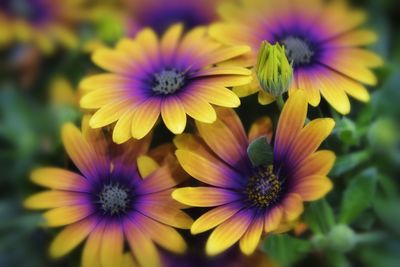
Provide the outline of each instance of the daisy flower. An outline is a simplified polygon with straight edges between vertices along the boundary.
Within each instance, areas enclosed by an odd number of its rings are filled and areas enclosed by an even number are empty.
[[[360,27],[366,19],[366,15],[360,11],[350,9],[344,1],[332,1],[328,2],[321,0],[286,0],[282,1],[268,0],[245,0],[241,4],[227,3],[220,6],[219,11],[222,21],[211,26],[210,35],[216,39],[226,44],[235,45],[245,44],[251,46],[253,50],[242,63],[255,67],[257,58],[257,52],[263,40],[272,44],[279,43],[284,45],[286,54],[294,69],[294,77],[289,93],[301,88],[306,91],[308,102],[313,106],[318,106],[322,95],[329,104],[339,112],[343,114],[349,113],[350,109],[349,95],[361,101],[368,101],[370,97],[365,85],[376,85],[377,79],[370,69],[384,64],[382,59],[374,53],[360,47],[373,43],[378,38],[374,32]],[[275,98],[261,90],[258,83],[255,79],[250,86],[239,87],[233,90],[240,96],[244,96],[259,92],[259,102],[263,104],[270,104]]]
[[[134,33],[145,27],[151,27],[158,33],[162,33],[170,26],[177,23],[181,23],[184,24],[185,28],[190,29],[199,26],[206,25],[214,21],[217,17],[216,11],[216,6],[221,0],[153,0],[142,1],[138,0],[130,1],[132,0],[124,0],[125,4],[132,14],[133,20],[131,31]]]
[[[313,120],[303,127],[307,111],[306,95],[301,89],[292,94],[284,106],[278,124],[273,147],[273,161],[269,164],[253,165],[247,153],[248,144],[262,135],[271,140],[271,121],[266,118],[259,119],[251,128],[247,137],[238,116],[231,110],[221,110],[217,121],[212,124],[197,123],[197,128],[201,139],[190,135],[179,135],[175,140],[177,148],[176,155],[180,164],[186,172],[198,180],[210,186],[177,188],[172,194],[173,198],[187,205],[197,207],[215,207],[198,218],[191,227],[191,233],[197,234],[214,228],[206,244],[206,254],[211,255],[219,254],[239,241],[241,251],[246,254],[252,254],[257,247],[262,234],[288,231],[303,211],[303,202],[316,200],[323,197],[333,186],[327,175],[336,159],[333,152],[325,150],[315,151],[329,134],[334,126],[334,120],[327,118]]]
[[[82,81],[81,88],[89,92],[80,100],[81,107],[88,109],[98,109],[90,120],[90,126],[94,128],[102,127],[116,122],[113,132],[113,140],[117,143],[122,143],[133,137],[137,139],[143,138],[152,128],[161,114],[162,119],[169,130],[176,134],[182,133],[186,125],[186,114],[197,120],[208,123],[215,121],[216,117],[215,111],[211,104],[227,107],[236,107],[240,105],[240,99],[227,87],[243,85],[249,83],[251,79],[249,70],[241,67],[219,67],[214,65],[220,62],[234,58],[249,51],[249,46],[239,46],[223,47],[208,38],[204,27],[195,28],[181,38],[183,26],[180,24],[170,27],[160,41],[153,30],[145,29],[138,33],[135,39],[125,39],[120,41],[114,49],[97,49],[93,55],[93,62],[112,73],[94,75]]]
[[[64,256],[86,239],[82,256],[82,267],[115,267],[124,261],[123,254],[125,242],[129,245],[132,255],[141,266],[160,266],[160,260],[155,243],[168,250],[178,253],[184,252],[186,245],[179,233],[173,227],[188,229],[192,222],[190,217],[181,211],[182,205],[171,198],[171,190],[180,180],[172,178],[172,174],[177,174],[176,167],[170,156],[164,156],[164,160],[156,162],[152,157],[145,155],[149,144],[149,138],[139,141],[132,141],[119,147],[107,143],[101,131],[88,128],[88,117],[83,120],[82,134],[73,124],[66,124],[62,130],[62,138],[66,151],[79,172],[73,172],[65,169],[50,167],[34,170],[31,176],[32,182],[49,189],[29,197],[25,202],[25,206],[30,209],[50,209],[43,216],[47,227],[67,226],[56,236],[50,247],[50,255],[55,258]],[[160,155],[162,151],[158,151],[156,158],[161,159]]]
[[[28,43],[37,46],[42,52],[52,52],[57,42],[69,48],[77,46],[78,40],[70,26],[79,19],[76,15],[81,7],[77,1],[71,0],[62,1],[46,0],[0,0],[0,26],[1,30],[0,41],[0,48],[14,42]]]

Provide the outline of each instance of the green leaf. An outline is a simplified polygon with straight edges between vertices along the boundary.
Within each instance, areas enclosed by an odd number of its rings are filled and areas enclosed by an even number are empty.
[[[272,164],[273,158],[273,152],[272,148],[268,142],[266,136],[261,136],[256,139],[248,146],[247,151],[249,157],[253,165],[253,166],[268,165]]]
[[[329,232],[331,228],[335,225],[335,221],[334,214],[332,208],[326,200],[324,199],[314,202],[313,202],[306,206],[306,209],[304,214],[304,218],[305,222],[309,225],[310,229],[316,234],[325,234]]]
[[[340,218],[340,222],[346,224],[350,223],[359,216],[362,211],[369,207],[375,193],[378,175],[375,168],[369,168],[353,179],[350,183],[345,192],[342,200]]]
[[[281,234],[282,235],[273,235],[267,238],[263,245],[263,249],[269,256],[277,261],[284,266],[288,266],[296,262],[304,257],[307,253],[311,251],[312,247],[311,243],[305,240],[298,239],[290,236]]]
[[[348,154],[337,158],[335,165],[331,172],[331,175],[335,177],[339,176],[354,169],[355,168],[366,161],[370,158],[370,153],[366,150],[362,151],[361,151]]]
[[[334,131],[337,133],[341,141],[346,144],[350,145],[354,145],[359,143],[359,133],[357,132],[357,128],[354,122],[348,118],[344,117],[342,120],[338,121]]]

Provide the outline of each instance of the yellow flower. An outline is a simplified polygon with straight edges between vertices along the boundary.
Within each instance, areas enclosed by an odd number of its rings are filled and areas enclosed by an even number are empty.
[[[178,24],[169,28],[160,41],[153,30],[145,29],[138,33],[135,39],[124,39],[119,42],[115,49],[98,49],[93,55],[93,60],[97,65],[112,73],[96,75],[82,80],[81,87],[89,92],[81,99],[80,103],[83,108],[96,110],[90,122],[91,127],[96,128],[102,127],[117,122],[113,131],[113,140],[117,143],[122,143],[132,138],[141,139],[152,129],[160,115],[166,126],[170,131],[176,134],[182,133],[186,126],[187,114],[196,120],[208,123],[215,121],[216,115],[214,109],[210,104],[227,107],[237,107],[241,104],[239,99],[228,87],[242,85],[249,83],[251,79],[249,70],[245,68],[215,66],[215,64],[234,58],[249,51],[249,47],[241,46],[223,47],[211,40],[206,34],[207,29],[203,27],[196,28],[182,36],[183,26]]]
[[[365,102],[370,100],[370,96],[364,85],[377,85],[377,79],[371,69],[382,65],[383,61],[379,56],[361,47],[375,42],[377,37],[374,32],[360,27],[366,19],[366,15],[358,10],[351,9],[346,5],[346,1],[300,0],[281,1],[269,0],[248,0],[237,2],[228,2],[220,6],[218,10],[223,21],[212,25],[209,34],[217,40],[229,45],[248,45],[252,47],[252,52],[241,61],[244,65],[250,67],[255,67],[257,60],[257,53],[262,41],[266,40],[271,43],[279,43],[285,47],[286,54],[293,67],[293,81],[289,90],[289,94],[301,88],[306,92],[309,105],[318,106],[322,95],[328,103],[340,113],[345,114],[350,113],[350,103],[348,95]],[[264,92],[256,80],[251,85],[234,88],[235,92],[241,97],[259,92],[259,99],[261,104],[268,104],[274,101],[274,97]]]

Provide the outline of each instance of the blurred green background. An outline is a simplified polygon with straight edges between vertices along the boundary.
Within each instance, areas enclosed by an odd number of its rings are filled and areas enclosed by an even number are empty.
[[[303,219],[309,229],[301,235],[286,234],[267,238],[262,247],[265,252],[283,266],[370,266],[395,267],[400,266],[400,141],[399,134],[400,100],[400,0],[354,0],[353,4],[367,10],[369,14],[368,27],[375,29],[379,35],[379,41],[370,48],[385,58],[385,66],[376,70],[379,78],[379,85],[371,89],[372,97],[370,103],[364,104],[352,100],[352,113],[344,118],[327,107],[322,109],[325,116],[333,116],[337,123],[334,133],[324,145],[337,153],[337,162],[330,176],[336,185],[327,198],[307,206]],[[26,47],[17,45],[0,51],[0,266],[36,267],[51,266],[79,266],[79,250],[57,262],[49,260],[47,253],[48,245],[58,230],[39,228],[40,214],[24,210],[21,204],[24,198],[39,189],[28,181],[29,173],[33,167],[48,165],[63,166],[67,161],[60,139],[60,126],[67,121],[79,122],[81,113],[70,90],[75,90],[81,77],[94,68],[88,55],[77,51],[59,51],[53,55],[35,60],[32,66],[16,67],[9,62],[15,62],[22,53],[27,53]],[[258,117],[266,114],[276,118],[276,106],[264,107],[254,105],[256,100],[251,97],[245,99],[238,112],[247,127]]]

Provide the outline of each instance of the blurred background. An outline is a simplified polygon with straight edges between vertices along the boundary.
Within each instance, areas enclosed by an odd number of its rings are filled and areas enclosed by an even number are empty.
[[[29,182],[29,172],[34,167],[51,165],[62,167],[68,161],[60,140],[60,126],[67,121],[79,123],[82,113],[78,105],[80,91],[78,87],[79,80],[85,75],[98,71],[90,60],[90,53],[98,47],[112,45],[122,36],[133,36],[141,27],[150,26],[160,33],[171,23],[182,21],[189,27],[210,23],[216,19],[215,6],[220,1],[208,0],[196,0],[192,1],[174,0],[0,0],[0,266],[42,267],[49,266],[79,266],[80,249],[58,261],[51,261],[48,256],[48,245],[58,230],[39,227],[41,219],[40,214],[24,210],[21,203],[25,197],[40,189]],[[365,9],[369,14],[368,27],[374,29],[379,35],[379,41],[370,48],[385,58],[385,66],[376,70],[379,80],[378,86],[370,89],[373,98],[367,105],[352,100],[352,113],[344,118],[329,108],[322,108],[325,116],[332,116],[337,122],[334,132],[325,145],[337,153],[337,162],[330,176],[336,186],[327,198],[307,206],[301,223],[294,232],[268,238],[261,246],[263,252],[279,266],[375,266],[389,267],[400,266],[400,140],[399,136],[400,100],[400,0],[352,0],[350,4]],[[226,255],[212,261],[212,265],[203,255],[204,238],[193,238],[186,234],[192,246],[184,257],[165,255],[169,266],[274,266],[269,260],[259,260],[258,254],[249,261],[242,256],[234,249]],[[266,114],[276,118],[277,112],[276,106],[263,107],[255,104],[257,99],[253,96],[242,100],[242,105],[238,111],[246,127],[258,117]],[[155,138],[155,144],[171,140],[164,129],[158,129]]]

